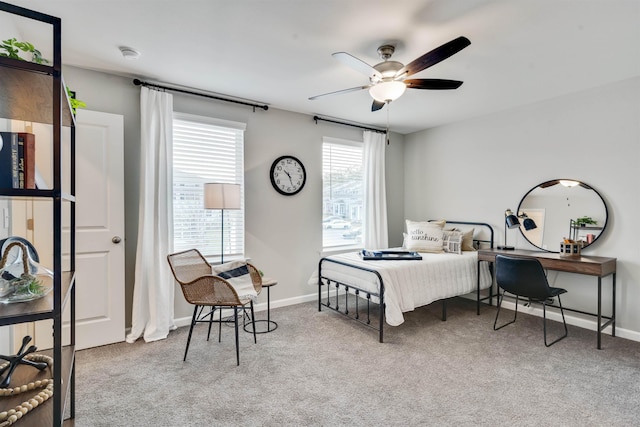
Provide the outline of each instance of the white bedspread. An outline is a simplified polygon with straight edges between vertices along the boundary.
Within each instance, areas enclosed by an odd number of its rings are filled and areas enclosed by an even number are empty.
[[[381,275],[385,289],[384,298],[386,323],[394,327],[404,322],[403,313],[441,299],[467,294],[476,290],[478,269],[476,252],[469,251],[461,254],[442,253],[438,254],[421,253],[423,260],[401,261],[387,260],[379,261],[363,261],[357,252],[330,256],[329,258],[375,270]],[[376,274],[330,262],[322,261],[322,276],[369,291],[378,293],[378,280]],[[487,263],[481,263],[480,273],[481,277],[480,288],[485,289],[492,285]]]

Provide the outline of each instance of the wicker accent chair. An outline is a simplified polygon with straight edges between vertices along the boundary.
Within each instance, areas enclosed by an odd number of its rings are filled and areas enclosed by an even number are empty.
[[[175,279],[180,285],[184,296],[187,302],[195,306],[191,323],[183,360],[185,362],[194,326],[198,323],[209,323],[207,341],[209,340],[212,323],[219,323],[219,343],[220,341],[222,323],[235,322],[235,340],[237,365],[239,365],[239,343],[238,312],[240,308],[245,314],[247,306],[250,305],[251,317],[254,333],[254,343],[257,343],[255,330],[253,302],[251,298],[240,298],[231,283],[223,278],[213,275],[211,266],[200,252],[196,249],[191,249],[186,251],[170,254],[167,259]],[[262,286],[261,275],[253,265],[246,263],[255,291],[260,294]],[[232,308],[234,313],[233,320],[222,320],[222,308]],[[220,320],[214,320],[214,314],[217,309],[220,313]]]

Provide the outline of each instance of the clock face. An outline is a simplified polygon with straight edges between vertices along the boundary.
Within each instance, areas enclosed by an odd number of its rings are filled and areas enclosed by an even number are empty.
[[[281,156],[273,162],[270,172],[270,177],[272,185],[280,194],[287,195],[294,195],[301,191],[305,184],[306,180],[306,172],[302,163],[296,158],[292,156]]]

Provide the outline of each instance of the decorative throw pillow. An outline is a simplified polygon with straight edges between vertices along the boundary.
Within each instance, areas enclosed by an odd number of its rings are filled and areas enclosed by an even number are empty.
[[[462,244],[462,251],[476,251],[476,248],[474,246],[473,235],[474,237],[474,228],[472,228],[466,231],[463,231]]]
[[[443,230],[443,247],[444,251],[448,253],[452,253],[461,254],[462,252],[463,232],[456,230]]]
[[[462,234],[462,251],[475,251],[478,249],[474,245],[474,239],[473,241],[474,231],[474,227],[464,231],[457,228],[451,228],[444,231],[456,231]]]
[[[407,250],[422,252],[440,253],[443,252],[443,232],[442,227],[438,224],[430,222],[421,222],[406,220],[407,233],[406,246]]]
[[[228,263],[212,266],[212,273],[224,279],[230,283],[236,291],[240,299],[257,298],[257,293],[254,287],[246,262],[242,261],[234,261]]]

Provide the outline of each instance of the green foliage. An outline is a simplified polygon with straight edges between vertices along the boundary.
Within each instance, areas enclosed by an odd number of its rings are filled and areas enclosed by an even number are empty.
[[[86,103],[82,101],[75,98],[75,93],[72,92],[68,86],[67,85],[66,89],[72,111],[75,116],[76,112],[76,108],[86,108]]]
[[[48,63],[49,61],[43,57],[40,51],[36,49],[34,45],[28,42],[20,42],[15,38],[10,38],[12,39],[3,40],[0,46],[0,51],[3,50],[6,52],[0,52],[0,57],[6,57],[19,60],[26,60],[19,56],[20,51],[32,54],[31,61],[40,64]]]
[[[36,277],[28,274],[23,274],[21,277],[13,282],[14,288],[14,296],[21,297],[33,295],[40,295],[44,293],[47,289]]]
[[[574,221],[577,226],[590,225],[597,225],[597,221],[593,220],[591,217],[585,216],[583,217],[578,218]]]
[[[6,57],[18,60],[26,60],[20,56],[20,51],[31,53],[32,57],[30,61],[39,64],[45,64],[49,62],[47,59],[43,58],[41,52],[32,44],[28,42],[18,42],[15,37],[7,40],[3,40],[0,46],[0,57]],[[66,88],[67,94],[70,101],[70,105],[74,116],[77,108],[86,108],[86,103],[80,100],[75,99],[75,95],[67,86]],[[3,49],[6,52],[2,52]]]

